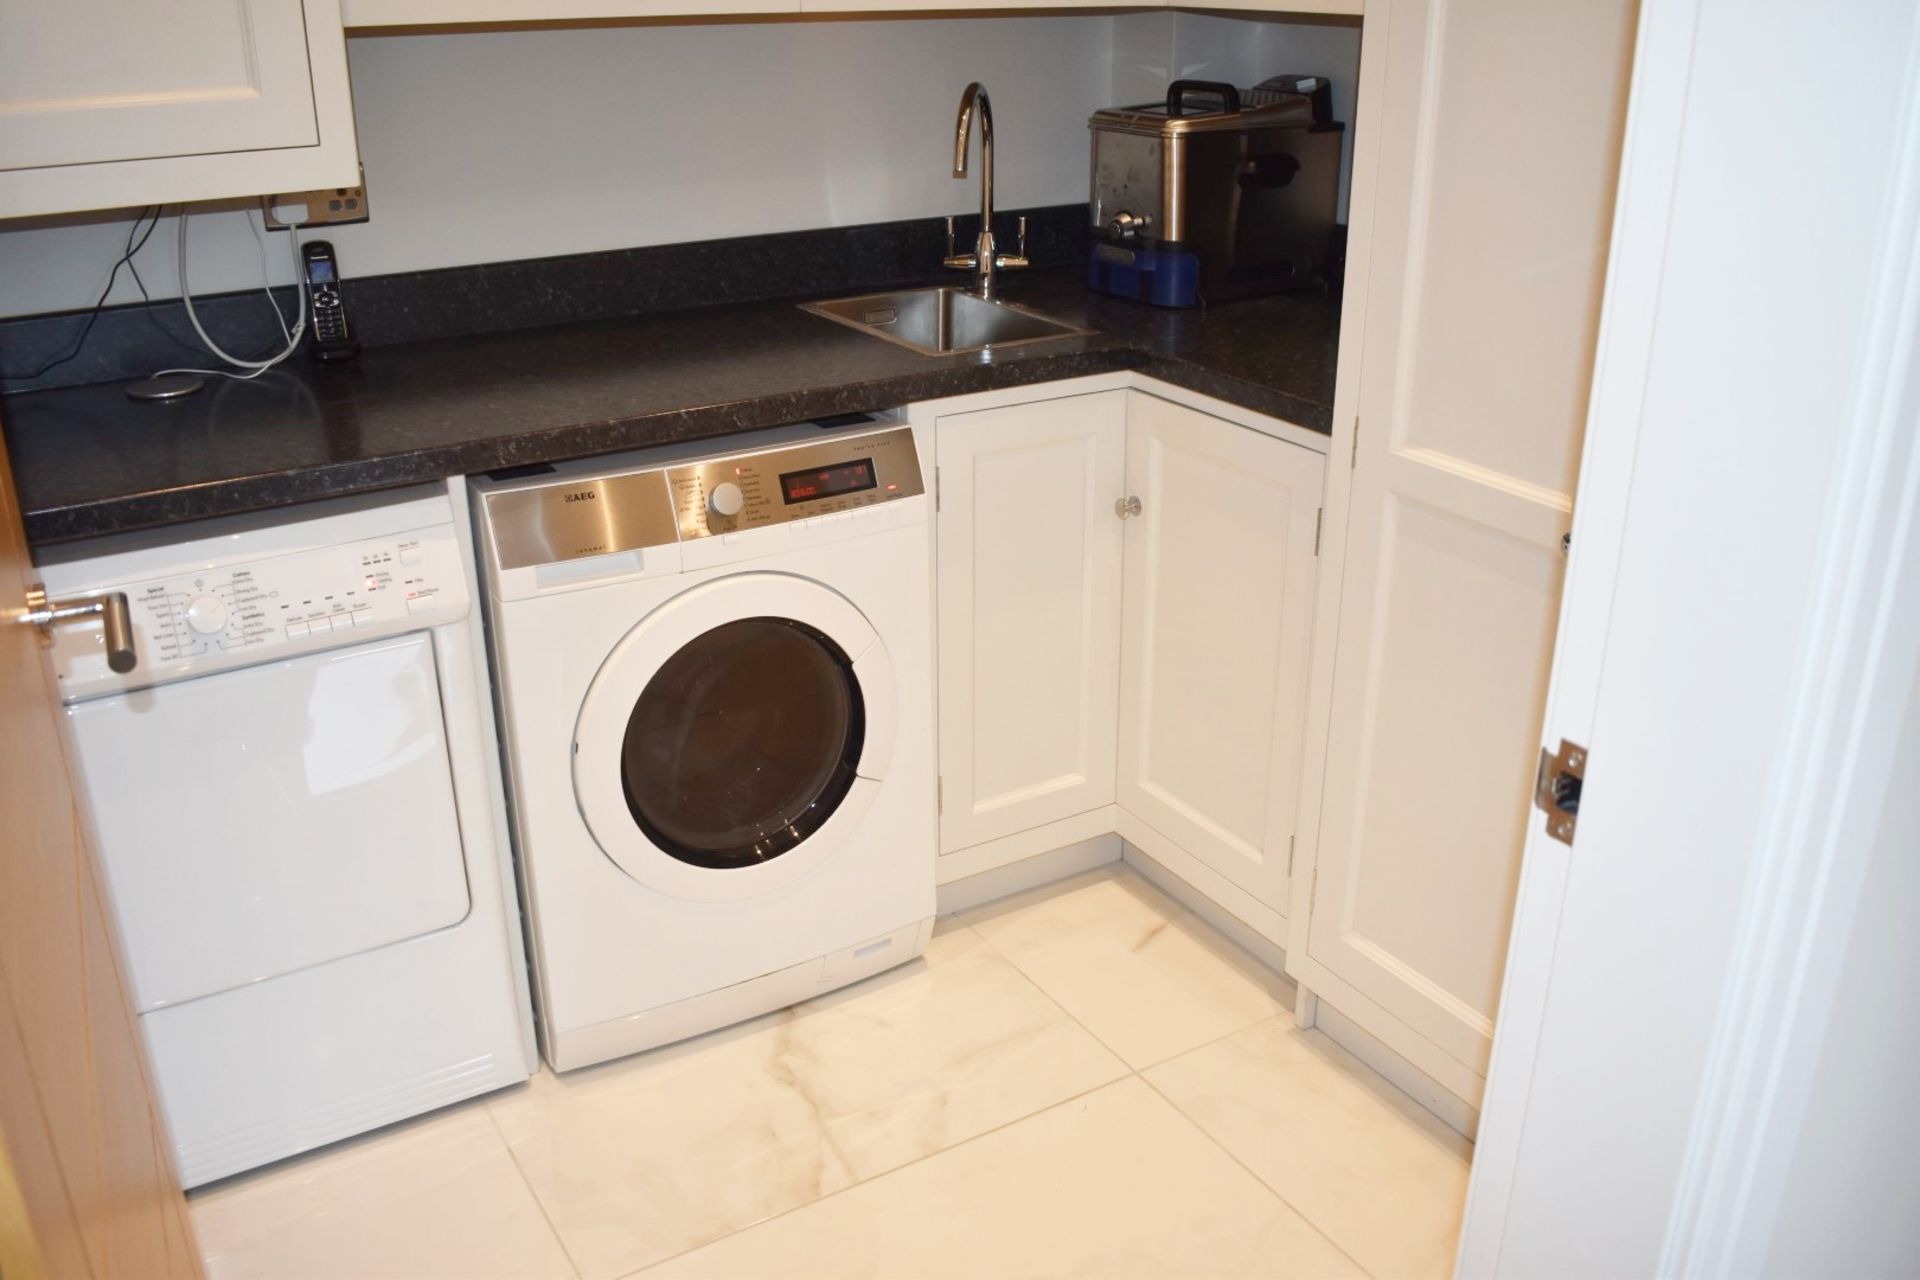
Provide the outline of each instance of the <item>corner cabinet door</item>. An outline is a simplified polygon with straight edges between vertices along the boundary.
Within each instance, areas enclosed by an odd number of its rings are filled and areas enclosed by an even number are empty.
[[[1124,493],[1126,391],[1115,391],[942,417],[937,422],[938,493],[937,550],[942,853],[958,850],[1107,805],[1113,801],[1123,525],[1114,504]]]
[[[1289,947],[1288,969],[1310,989],[1469,1101],[1477,1101],[1493,1030],[1530,803],[1600,306],[1635,27],[1632,0],[1563,5],[1392,0],[1383,43],[1384,93],[1372,134],[1378,155],[1357,434],[1345,536],[1319,830],[1304,947]]]
[[[1163,838],[1144,850],[1279,943],[1277,926],[1287,907],[1289,847],[1297,816],[1314,599],[1316,523],[1323,485],[1324,459],[1310,450],[1144,393],[1134,393],[1129,406],[1128,481],[1141,509],[1126,524],[1118,795],[1120,808]]]
[[[60,0],[0,0],[0,217],[296,191],[358,182],[339,0]]]

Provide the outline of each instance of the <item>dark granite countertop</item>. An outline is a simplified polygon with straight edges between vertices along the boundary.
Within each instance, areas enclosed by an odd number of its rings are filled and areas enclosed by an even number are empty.
[[[1007,277],[1003,297],[1096,332],[981,356],[928,357],[804,312],[791,301],[749,303],[518,332],[372,348],[348,366],[314,367],[303,361],[248,383],[212,379],[204,392],[173,405],[135,404],[116,382],[15,395],[4,402],[7,439],[30,540],[41,545],[532,463],[562,460],[987,390],[1129,368],[1318,431],[1330,430],[1338,303],[1322,295],[1249,299],[1194,312],[1169,312],[1088,293],[1077,269]]]

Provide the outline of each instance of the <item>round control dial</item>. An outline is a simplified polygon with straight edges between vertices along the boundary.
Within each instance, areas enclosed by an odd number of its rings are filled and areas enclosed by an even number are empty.
[[[215,595],[203,595],[192,600],[186,611],[186,618],[191,630],[200,635],[212,635],[226,630],[229,618],[229,609],[225,602]]]
[[[708,504],[712,512],[718,515],[730,517],[739,514],[744,505],[744,496],[739,486],[731,482],[722,482],[714,487],[708,499]]]

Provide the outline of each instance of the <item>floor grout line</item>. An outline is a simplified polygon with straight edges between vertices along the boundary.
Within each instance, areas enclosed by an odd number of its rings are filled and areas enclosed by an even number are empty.
[[[1085,1033],[1118,1061],[1128,1074],[1137,1074],[1137,1069],[1116,1049],[1069,1009],[1015,958],[995,945],[985,933],[968,926],[987,949],[1008,966],[1025,982],[1075,1026]]]
[[[1272,1018],[1291,1015],[1291,1008],[1284,1007],[1278,1012],[1263,1015],[1242,1026],[1234,1028],[1202,1042],[1183,1048],[1155,1061],[1137,1067],[1124,1057],[1093,1028],[1075,1014],[1047,989],[1036,976],[1030,973],[1016,957],[996,946],[988,934],[970,925],[969,929],[976,934],[987,947],[1012,967],[1030,984],[1066,1016],[1121,1061],[1132,1074],[1138,1074],[1190,1053],[1241,1033]],[[1244,954],[1251,955],[1196,914],[1191,912],[1137,871],[1127,868],[1126,873],[1138,878],[1152,887],[1172,904],[1176,910],[1189,916],[1204,929]],[[1114,879],[1115,875],[1110,866],[1093,869],[1107,871],[1106,879]],[[1085,871],[1069,879],[1091,875]],[[1296,985],[1294,999],[1298,1000],[1298,989]],[[1257,963],[1259,957],[1252,957]]]
[[[540,1194],[532,1182],[493,1110],[491,1103],[484,1106],[489,1123],[500,1140],[512,1164],[573,1273],[574,1280],[583,1280],[584,1272],[572,1253]]]
[[[1373,1275],[1321,1225],[1270,1184],[1218,1139],[1144,1073],[1219,1044],[1263,1023],[1291,1014],[1292,1010],[1284,1009],[1180,1050],[1156,1061],[1136,1067],[1049,992],[1039,980],[1022,966],[1017,958],[996,946],[988,933],[968,925],[987,947],[1007,963],[1066,1016],[1128,1067],[1128,1076],[1139,1080],[1172,1108],[1178,1117],[1252,1178],[1256,1184],[1296,1215],[1343,1257],[1347,1258],[1364,1275]],[[1173,903],[1176,910],[1238,950],[1245,951],[1210,924],[1134,870],[1130,873],[1137,876]],[[1295,1000],[1299,999],[1297,984],[1293,984]]]
[[[933,1151],[804,1203],[795,1205],[750,1224],[617,1276],[614,1280],[632,1280],[648,1271],[712,1245],[898,1175],[915,1166],[944,1156],[996,1133],[1079,1101],[1093,1094],[1122,1083],[1131,1077],[1130,1073],[1086,1088],[1030,1113],[1013,1118],[942,1148]]]
[[[1257,1182],[1256,1183],[1297,1216],[1333,1248],[1352,1263],[1364,1276],[1373,1277],[1372,1273],[1325,1228],[1271,1184],[1189,1113],[1170,1095],[1144,1074],[1138,1074],[1142,1082],[1175,1111],[1177,1115]]]
[[[1251,1022],[1192,1045],[1167,1056],[1135,1068],[1136,1074],[1142,1074],[1173,1062],[1179,1059],[1229,1040],[1265,1023],[1289,1017],[1291,1012],[1285,1010],[1260,1017]]]
[[[952,932],[965,931],[972,934],[989,953],[1006,965],[1046,1003],[1056,1009],[1068,1023],[1084,1032],[1122,1067],[1123,1074],[1104,1080],[1025,1114],[1011,1118],[978,1133],[936,1149],[820,1197],[793,1206],[735,1230],[620,1274],[615,1280],[628,1280],[706,1247],[894,1175],[1006,1129],[1120,1083],[1139,1074],[1130,1063],[1065,1007],[1012,958],[996,947],[985,934],[965,923]],[[540,1200],[537,1190],[533,1191],[536,1201]]]

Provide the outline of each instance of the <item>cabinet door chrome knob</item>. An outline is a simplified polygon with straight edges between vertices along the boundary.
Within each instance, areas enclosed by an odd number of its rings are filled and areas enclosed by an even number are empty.
[[[1142,509],[1142,502],[1138,496],[1127,496],[1115,500],[1114,507],[1116,516],[1123,520],[1141,515]]]

